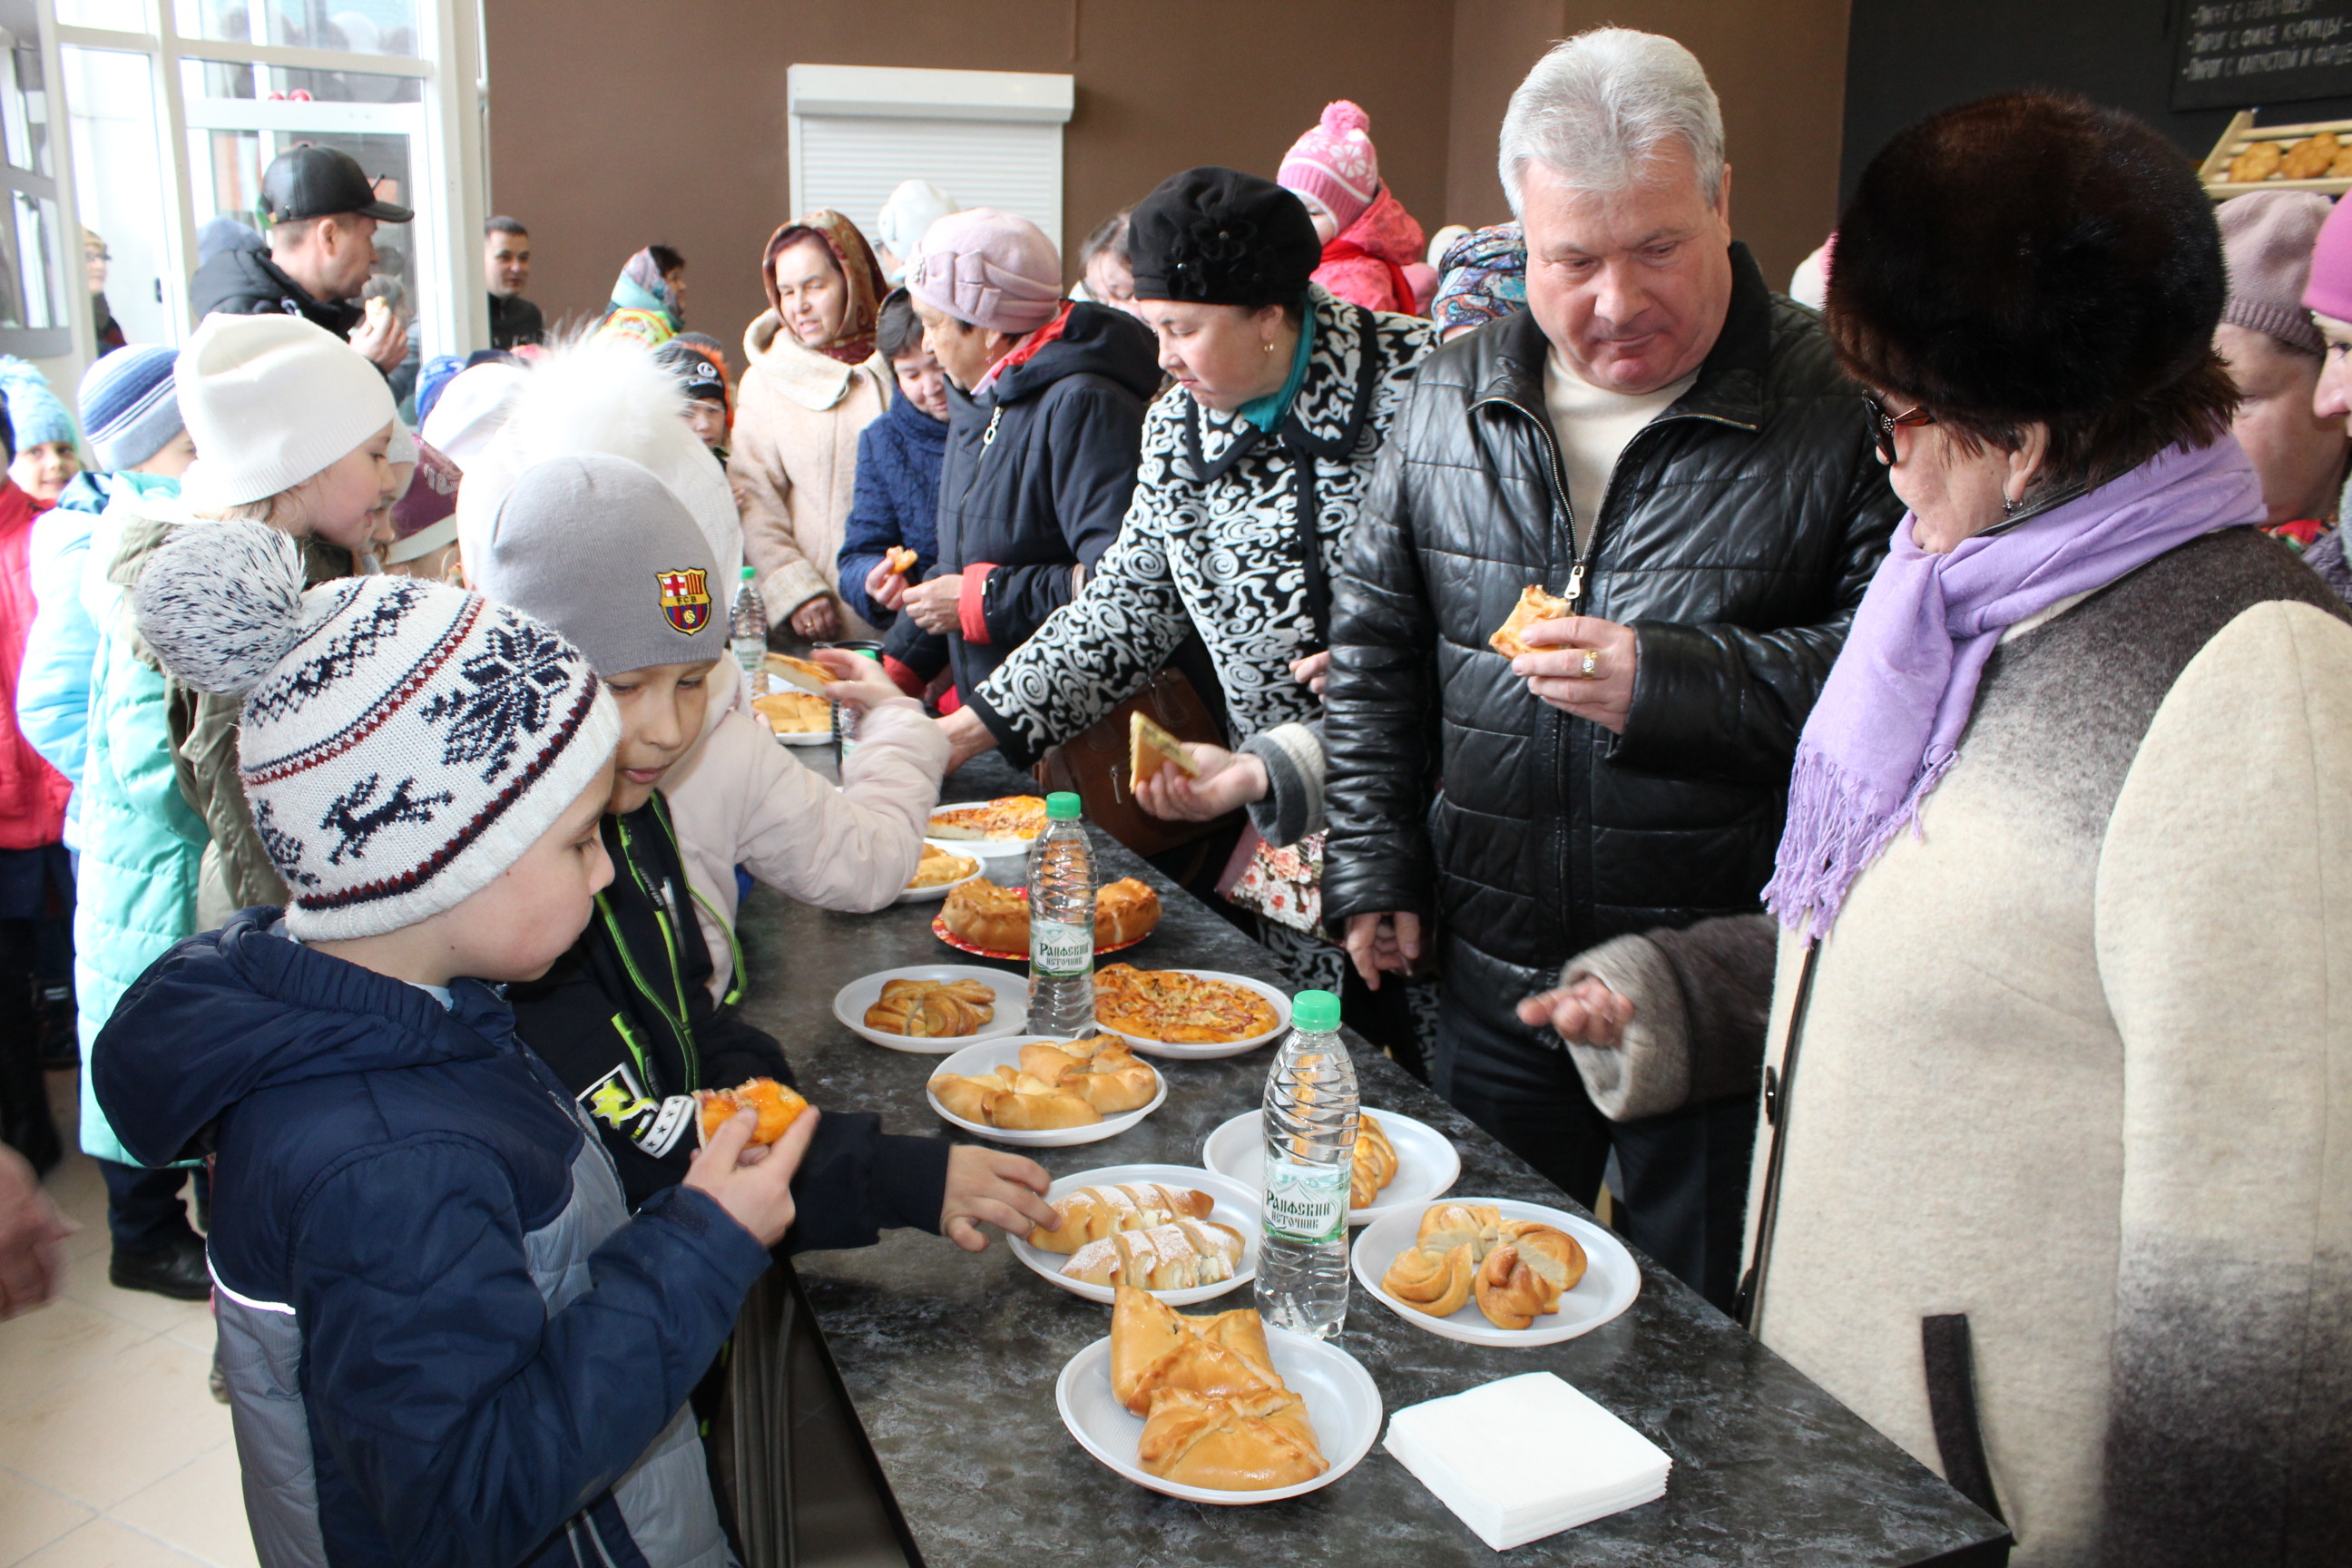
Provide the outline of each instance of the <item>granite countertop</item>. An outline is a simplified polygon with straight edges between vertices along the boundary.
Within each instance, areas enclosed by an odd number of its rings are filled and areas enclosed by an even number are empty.
[[[1357,1567],[1488,1563],[1497,1556],[1379,1447],[1332,1486],[1288,1501],[1229,1509],[1170,1499],[1129,1483],[1080,1449],[1058,1417],[1053,1386],[1066,1361],[1108,1331],[1110,1310],[1052,1287],[1014,1260],[1001,1238],[975,1258],[934,1237],[899,1231],[872,1249],[801,1255],[795,1266],[818,1325],[911,1536],[930,1565],[1335,1563]],[[1461,1344],[1410,1325],[1356,1286],[1340,1344],[1370,1371],[1387,1411],[1528,1370],[1551,1370],[1656,1441],[1675,1460],[1664,1499],[1515,1550],[1512,1563],[1832,1565],[2003,1563],[2003,1529],[1684,1286],[1644,1260],[1641,1296],[1624,1314],[1581,1338],[1512,1351]],[[782,1041],[812,1097],[823,1105],[877,1111],[892,1132],[939,1131],[923,1088],[939,1059],[865,1043],[832,1018],[832,995],[845,982],[889,966],[979,960],[954,953],[929,932],[936,904],[900,905],[862,917],[812,910],[761,889],[745,902],[740,925],[751,977],[745,1015]],[[1056,1176],[1107,1164],[1149,1162],[1196,1165],[1208,1131],[1260,1101],[1269,1050],[1219,1061],[1158,1063],[1171,1091],[1163,1107],[1129,1131],[1093,1145],[1028,1151]],[[1463,1158],[1455,1193],[1538,1201],[1584,1211],[1391,1061],[1350,1037],[1364,1104],[1404,1111],[1449,1135]],[[1166,910],[1160,928],[1128,956],[1139,964],[1220,969],[1282,983],[1264,948],[1098,834],[1101,876],[1140,875],[1159,888]],[[950,780],[949,799],[972,799],[1030,786],[990,758]],[[1192,1311],[1250,1304],[1246,1286]],[[1021,876],[1018,861],[990,866],[1001,881]]]

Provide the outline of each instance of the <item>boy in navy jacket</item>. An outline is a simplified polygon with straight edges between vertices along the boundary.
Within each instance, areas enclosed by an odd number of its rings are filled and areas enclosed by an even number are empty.
[[[172,671],[200,690],[245,694],[239,768],[257,828],[292,899],[176,945],[126,994],[91,1053],[97,1096],[126,1145],[146,1163],[215,1153],[216,1224],[208,1252],[249,1521],[263,1563],[572,1564],[717,1568],[730,1561],[687,1401],[794,1214],[790,1182],[819,1120],[805,1110],[773,1149],[748,1149],[749,1112],[720,1131],[684,1182],[629,1215],[609,1161],[552,1074],[517,1041],[499,984],[534,979],[572,943],[612,872],[596,828],[610,790],[619,716],[583,656],[545,626],[451,587],[396,576],[342,579],[306,593],[292,542],[257,522],[185,529],[153,556],[137,591],[138,629]]]

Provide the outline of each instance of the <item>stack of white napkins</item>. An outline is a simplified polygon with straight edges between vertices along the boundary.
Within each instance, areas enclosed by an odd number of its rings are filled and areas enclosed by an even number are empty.
[[[1395,1412],[1383,1446],[1490,1547],[1502,1552],[1663,1496],[1671,1465],[1669,1456],[1613,1415],[1549,1372],[1511,1377]]]

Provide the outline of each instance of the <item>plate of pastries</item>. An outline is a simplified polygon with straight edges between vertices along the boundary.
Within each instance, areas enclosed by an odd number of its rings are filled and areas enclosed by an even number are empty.
[[[1641,1286],[1638,1268],[1622,1243],[1597,1224],[1547,1205],[1505,1199],[1465,1198],[1391,1211],[1360,1231],[1353,1248],[1353,1272],[1362,1285],[1405,1321],[1443,1337],[1481,1345],[1506,1347],[1547,1344],[1580,1336],[1617,1316],[1633,1302]]]
[[[979,966],[919,965],[879,972],[849,983],[835,994],[833,1012],[839,1023],[862,1037],[885,1047],[913,1053],[941,1055],[961,1050],[979,1040],[1004,1036],[1024,1028],[1027,1018],[1027,988],[1024,977]]]
[[[1081,1038],[1039,1037],[992,1040],[963,1048],[942,1061],[926,1087],[931,1105],[941,1118],[961,1130],[1001,1143],[1027,1147],[1059,1147],[1101,1141],[1136,1125],[1165,1100],[1167,1089],[1160,1074],[1114,1036],[1101,1035]]]
[[[926,840],[923,844],[919,865],[907,888],[899,893],[894,902],[904,904],[944,900],[953,888],[980,877],[982,868],[979,858],[945,849]]]
[[[931,926],[935,935],[956,950],[1004,962],[1026,963],[1029,957],[1029,920],[1026,887],[1007,889],[984,877],[961,882],[947,895]],[[1097,893],[1096,950],[1098,956],[1136,945],[1155,930],[1161,917],[1161,904],[1154,889],[1138,879],[1129,878],[1106,884]]]
[[[1367,1109],[1361,1112],[1351,1179],[1349,1226],[1364,1226],[1400,1207],[1420,1208],[1448,1191],[1460,1174],[1460,1158],[1450,1140],[1426,1124],[1397,1112]],[[1253,1110],[1229,1120],[1213,1131],[1202,1145],[1202,1163],[1213,1172],[1239,1182],[1255,1195],[1262,1193],[1265,1153],[1262,1111]]]
[[[1267,1326],[1253,1308],[1209,1315],[1183,1315],[1147,1291],[1122,1286],[1118,1290],[1110,1335],[1084,1348],[1066,1364],[1055,1384],[1056,1408],[1078,1444],[1108,1468],[1150,1490],[1206,1504],[1244,1505],[1296,1497],[1330,1484],[1357,1466],[1379,1436],[1383,1409],[1378,1391],[1364,1367],[1337,1344]]]
[[[1276,987],[1241,974],[1205,971],[1141,970],[1123,963],[1103,966],[1095,975],[1097,1024],[1123,1037],[1138,1050],[1173,1059],[1206,1059],[1244,1054],[1274,1039],[1289,1023],[1289,998]]]
[[[811,746],[829,743],[832,739],[832,705],[827,700],[801,690],[775,689],[751,699],[751,707],[781,742],[791,745]]]
[[[1012,1238],[1013,1253],[1028,1268],[1066,1290],[1108,1305],[1120,1285],[1143,1289],[1177,1307],[1216,1297],[1255,1279],[1261,1217],[1255,1195],[1244,1184],[1201,1168],[1158,1164],[1133,1164],[1102,1168],[1059,1178],[1045,1194],[1059,1219],[1055,1229]]]
[[[940,805],[931,811],[925,834],[946,847],[988,858],[1024,855],[1047,825],[1046,802],[1037,795],[1013,795],[976,803]]]

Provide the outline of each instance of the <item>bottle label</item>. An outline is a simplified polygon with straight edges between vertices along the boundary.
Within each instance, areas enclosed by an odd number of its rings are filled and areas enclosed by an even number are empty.
[[[1324,1245],[1345,1237],[1352,1171],[1348,1163],[1329,1164],[1305,1163],[1271,1155],[1267,1161],[1263,1224],[1268,1235],[1296,1244]]]
[[[1074,923],[1048,921],[1032,918],[1031,926],[1031,964],[1034,973],[1058,979],[1082,976],[1090,973],[1093,966],[1093,931],[1091,927]]]

